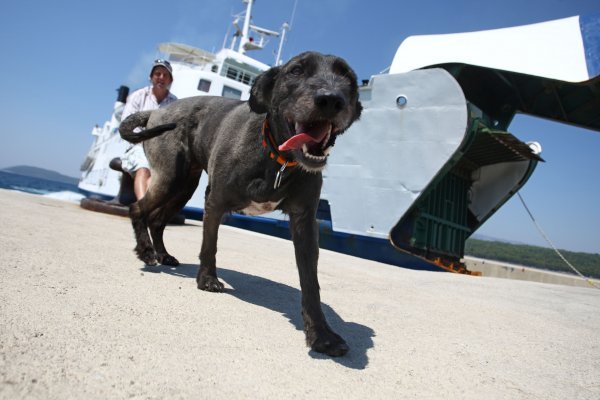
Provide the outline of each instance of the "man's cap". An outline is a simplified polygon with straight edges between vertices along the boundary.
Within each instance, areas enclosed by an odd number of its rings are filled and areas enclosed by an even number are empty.
[[[154,62],[151,69],[150,75],[151,77],[156,67],[161,66],[165,68],[169,71],[170,74],[172,79],[173,79],[172,67],[169,61],[162,59],[158,59],[154,61]]]

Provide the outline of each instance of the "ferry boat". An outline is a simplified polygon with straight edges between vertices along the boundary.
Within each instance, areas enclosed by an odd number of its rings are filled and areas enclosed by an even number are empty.
[[[542,160],[539,142],[525,143],[507,131],[517,112],[600,131],[600,15],[573,17],[529,25],[477,32],[409,37],[399,45],[388,72],[374,75],[360,87],[360,100],[364,108],[360,119],[341,138],[323,173],[323,185],[318,215],[321,247],[348,254],[408,268],[470,273],[463,264],[465,241],[525,184]],[[277,32],[249,24],[253,1],[247,0],[243,26],[239,28],[240,15],[234,22],[235,32],[230,46],[215,54],[183,44],[172,43],[160,44],[159,49],[172,64],[175,78],[171,91],[180,98],[201,95],[214,95],[247,99],[254,79],[270,67],[248,56],[245,52],[263,48],[266,38],[280,37],[277,65],[287,25]],[[124,188],[131,179],[109,167],[111,160],[124,154],[127,145],[117,133],[121,114],[129,88],[121,87],[110,121],[91,130],[95,140],[83,164],[79,187],[91,197],[111,199],[107,204],[128,204],[135,200]],[[223,223],[289,239],[288,218],[278,211],[261,216],[246,216],[234,213],[226,216]],[[208,182],[204,173],[197,191],[183,210],[186,217],[202,219],[203,195]],[[261,39],[252,41],[251,34],[257,34]]]

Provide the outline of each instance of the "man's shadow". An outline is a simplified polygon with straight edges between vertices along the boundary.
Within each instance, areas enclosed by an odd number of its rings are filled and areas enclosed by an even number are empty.
[[[229,284],[233,289],[226,288],[224,292],[246,302],[266,308],[281,314],[288,319],[297,330],[303,331],[303,321],[301,315],[301,294],[300,290],[281,283],[272,281],[268,279],[228,269],[218,268],[218,276]],[[373,347],[374,331],[369,327],[351,322],[345,322],[328,304],[322,303],[323,312],[331,328],[345,339],[351,349],[344,357],[332,357],[310,350],[309,355],[316,359],[330,359],[346,367],[356,369],[364,369],[368,363],[367,350]],[[187,278],[196,278],[198,266],[190,264],[182,264],[177,267],[159,266],[147,266],[141,269],[147,272],[164,273]]]

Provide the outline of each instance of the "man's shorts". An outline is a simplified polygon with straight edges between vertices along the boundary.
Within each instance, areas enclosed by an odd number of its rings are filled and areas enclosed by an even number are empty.
[[[140,143],[133,145],[127,150],[122,158],[122,168],[132,175],[140,168],[150,168],[149,163],[145,155],[142,143]]]

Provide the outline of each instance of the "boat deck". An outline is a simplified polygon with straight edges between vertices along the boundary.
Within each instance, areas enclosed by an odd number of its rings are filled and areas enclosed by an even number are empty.
[[[147,270],[133,254],[134,239],[129,219],[82,210],[76,204],[0,189],[0,251],[0,398],[257,398],[380,399],[398,398],[523,399],[600,399],[600,290],[523,281],[408,270],[322,250],[319,271],[324,310],[332,327],[346,339],[351,349],[347,357],[331,358],[310,351],[304,343],[300,313],[300,292],[291,242],[225,226],[221,226],[218,258],[220,278],[226,283],[226,293],[216,294],[196,290],[195,278],[202,231],[200,222],[192,221],[183,226],[168,226],[165,235],[166,245],[182,264],[179,268],[156,267]]]

